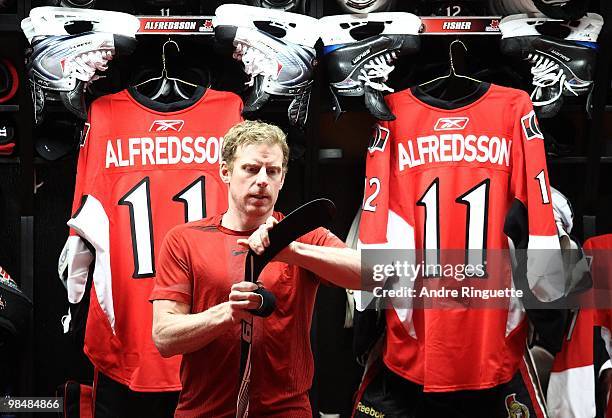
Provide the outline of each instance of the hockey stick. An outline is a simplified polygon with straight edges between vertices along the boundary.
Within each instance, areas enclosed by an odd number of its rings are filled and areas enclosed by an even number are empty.
[[[301,206],[290,213],[269,231],[270,244],[261,255],[257,255],[250,249],[247,255],[245,266],[245,281],[256,282],[260,274],[265,267],[275,256],[292,242],[307,233],[326,224],[334,217],[336,210],[334,203],[327,199],[316,199]],[[253,327],[252,318],[242,321],[239,389],[236,418],[246,418],[248,414],[249,398],[248,394],[251,369],[251,346]]]

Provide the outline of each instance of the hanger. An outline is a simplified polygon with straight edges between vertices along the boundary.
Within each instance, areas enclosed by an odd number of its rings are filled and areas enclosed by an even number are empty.
[[[162,80],[159,88],[149,99],[155,100],[163,96],[167,96],[172,92],[174,93],[183,99],[189,99],[190,97],[180,87],[178,83],[195,88],[199,87],[198,85],[185,81],[175,77],[169,77],[166,64],[166,46],[169,44],[173,44],[180,53],[180,49],[177,43],[169,37],[162,47],[162,71],[160,76],[154,77],[139,83],[132,87],[137,88],[141,86],[157,80]]]
[[[432,96],[442,99],[457,99],[468,95],[476,90],[481,85],[482,81],[465,75],[460,74],[456,71],[455,64],[455,58],[453,54],[453,46],[457,44],[461,45],[466,53],[468,50],[464,42],[459,39],[454,39],[449,45],[449,73],[418,85],[422,87],[428,86],[422,90]]]

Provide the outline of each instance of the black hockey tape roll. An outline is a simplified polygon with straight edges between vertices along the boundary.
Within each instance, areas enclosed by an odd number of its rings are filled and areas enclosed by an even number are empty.
[[[271,315],[274,311],[276,307],[276,299],[273,293],[269,291],[263,287],[259,287],[259,288],[253,292],[262,296],[262,303],[260,307],[256,309],[249,310],[252,314],[258,316],[263,317],[267,317]]]

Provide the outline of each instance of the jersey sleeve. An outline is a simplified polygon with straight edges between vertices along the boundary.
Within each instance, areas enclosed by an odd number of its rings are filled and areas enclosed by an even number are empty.
[[[192,305],[192,293],[193,283],[187,251],[187,246],[180,235],[180,229],[174,228],[165,237],[160,252],[157,265],[158,271],[155,279],[155,283],[149,299],[150,301],[163,299],[170,300]]]
[[[391,141],[388,123],[384,121],[378,121],[374,127],[366,157],[366,175],[364,187],[364,199],[362,205],[362,211],[360,223],[358,248],[371,245],[384,245],[389,243],[387,231],[389,212],[389,191],[391,156]]]
[[[540,130],[537,119],[530,100],[527,94],[522,94],[516,103],[512,136],[514,144],[513,169],[510,186],[515,198],[524,206],[528,215],[527,276],[529,286],[534,295],[541,301],[550,301],[555,300],[563,296],[565,289],[565,281],[559,241],[552,209],[551,194],[547,169],[543,135]]]
[[[93,102],[89,110],[87,120],[84,125],[81,136],[75,185],[75,189],[72,210],[73,214],[77,212],[83,203],[83,196],[91,192],[92,186],[95,182],[98,173],[99,161],[95,160],[99,157],[100,152],[95,149],[97,144],[95,140],[98,131],[104,130],[102,126],[98,126],[96,119],[99,112],[98,107],[98,102]],[[104,124],[100,120],[99,124]]]
[[[415,248],[413,220],[404,218],[393,210],[393,197],[391,191],[391,183],[395,180],[392,168],[393,150],[394,143],[393,138],[393,129],[387,121],[378,121],[374,127],[366,158],[366,175],[359,231],[358,249],[407,249],[411,250]]]
[[[67,223],[70,228],[70,236],[77,236],[90,243],[95,252],[93,275],[93,280],[99,304],[109,321],[110,326],[114,331],[115,321],[115,310],[112,296],[113,292],[110,253],[110,220],[104,206],[104,196],[96,192],[95,186],[104,154],[99,148],[99,143],[98,139],[111,119],[109,113],[99,108],[106,106],[99,99],[92,104],[88,114],[88,120],[84,128],[78,162],[73,203],[73,214]],[[76,254],[87,255],[84,251]]]
[[[73,304],[79,303],[85,294],[87,282],[89,275],[89,269],[94,257],[82,238],[76,235],[71,235],[68,238],[62,250],[58,263],[58,274],[60,279],[64,284],[67,290],[68,301]]]
[[[80,145],[71,218],[68,222],[70,229],[70,236],[80,236],[91,243],[94,248],[103,246],[109,233],[105,226],[108,226],[108,219],[102,203],[104,197],[99,195],[94,190],[101,164],[100,158],[103,151],[98,147],[99,143],[97,139],[107,122],[108,118],[103,116],[99,106],[105,106],[98,101],[94,101],[89,109],[87,121],[84,125]]]
[[[65,283],[68,295],[68,299],[70,303],[76,303],[80,302],[85,292],[86,285],[89,274],[89,267],[92,262],[94,257],[85,244],[84,240],[80,237],[75,229],[70,228],[68,238],[60,255],[58,266],[58,272],[61,280]],[[90,154],[88,138],[91,132],[91,116],[94,106],[92,106],[88,115],[87,121],[84,125],[81,135],[77,169],[77,175],[75,181],[75,191],[73,197],[72,214],[78,214],[79,210],[85,203],[84,194],[84,190],[88,189],[88,184],[94,181],[92,171],[96,171],[94,165],[88,163]]]
[[[416,264],[415,250],[414,220],[405,218],[393,210],[392,182],[395,181],[392,166],[394,141],[391,123],[384,121],[378,121],[374,127],[366,158],[366,174],[363,203],[359,229],[358,250],[381,250],[385,249],[406,250],[405,259],[412,264]],[[395,298],[394,307],[401,321],[409,321],[412,310],[412,298]],[[354,291],[355,308],[361,312],[368,307],[374,299],[373,293],[368,291]],[[396,286],[414,287],[414,281],[409,280],[405,282],[396,281]],[[362,251],[362,261],[368,263],[369,257],[365,257]]]

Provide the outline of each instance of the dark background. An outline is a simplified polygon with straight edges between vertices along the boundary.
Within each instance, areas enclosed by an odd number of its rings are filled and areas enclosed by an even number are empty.
[[[20,70],[21,82],[20,93],[13,103],[20,106],[18,112],[0,107],[0,118],[9,118],[18,124],[18,151],[14,157],[0,157],[0,262],[34,299],[34,326],[31,334],[14,347],[14,351],[0,361],[0,390],[18,395],[52,396],[57,386],[67,380],[90,381],[92,377],[89,364],[77,345],[62,333],[61,318],[68,310],[65,290],[57,277],[57,259],[68,233],[66,222],[70,216],[76,167],[76,139],[81,124],[61,108],[50,111],[43,125],[34,129],[23,64],[27,42],[8,13],[0,14],[0,56],[10,58]],[[293,156],[278,208],[285,212],[314,197],[330,197],[336,204],[339,212],[330,229],[343,239],[362,200],[365,154],[373,121],[360,101],[346,101],[344,114],[336,121],[331,111],[323,66],[318,66],[308,125],[304,132],[287,126],[286,103],[270,103],[256,117],[277,123],[288,131]],[[584,239],[583,215],[596,216],[596,230],[588,230],[591,218],[587,218],[587,235],[611,232],[612,188],[608,187],[612,166],[612,105],[609,73],[596,85],[608,95],[608,103],[601,124],[592,123],[584,109],[584,97],[569,101],[557,118],[541,121],[542,128],[557,141],[572,146],[571,157],[549,159],[550,183],[569,198],[575,209],[575,236]],[[315,410],[347,414],[361,371],[351,355],[352,330],[344,328],[345,290],[322,286],[319,291],[313,324],[313,346],[317,369],[312,395]],[[179,76],[185,67],[209,68],[214,88],[241,92],[244,78],[239,64],[213,46],[210,37],[175,36],[181,52],[168,52],[168,72]],[[528,72],[518,63],[500,54],[497,36],[463,36],[468,52],[458,59],[461,73],[479,75],[480,79],[518,88],[529,88]],[[388,84],[398,90],[448,72],[448,46],[453,36],[424,36],[421,51],[417,56],[401,58]],[[161,72],[161,46],[167,36],[139,36],[139,46],[133,55],[113,62],[105,80],[96,82],[93,96],[120,90],[131,84],[138,71],[146,67]],[[74,151],[60,160],[49,162],[34,154],[33,144],[44,136],[68,143]],[[145,2],[98,0],[95,7],[130,12],[157,14],[157,9]],[[334,0],[310,0],[308,12],[315,17],[339,13]],[[212,15],[217,3],[201,1],[176,6],[205,15]],[[344,158],[318,162],[318,148],[341,148]],[[14,1],[4,12],[17,12],[23,18],[30,2]],[[413,11],[417,1],[402,2],[402,10]],[[476,1],[469,4],[476,12],[485,13],[482,3]],[[604,156],[599,167],[592,162],[601,152]],[[599,1],[592,1],[591,10],[599,10]],[[602,146],[593,146],[593,140],[601,141]],[[28,285],[28,277],[33,277],[33,286]],[[424,9],[434,8],[428,3]]]

